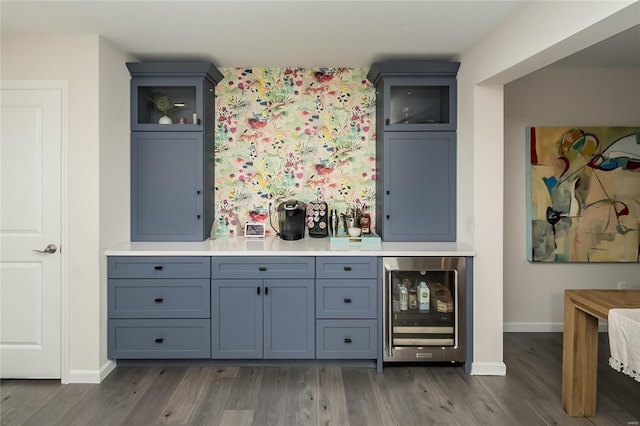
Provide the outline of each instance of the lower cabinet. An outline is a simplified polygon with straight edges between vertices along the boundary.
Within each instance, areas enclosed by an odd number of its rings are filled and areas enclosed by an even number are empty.
[[[377,257],[251,256],[109,256],[108,262],[108,356],[112,359],[186,359],[190,358],[241,359],[375,359],[379,356],[378,337]]]
[[[171,359],[210,358],[210,319],[111,319],[108,326],[109,358],[130,359]]]
[[[315,355],[315,324],[314,293],[315,257],[279,256],[221,256],[212,258],[211,287],[212,359],[313,359]]]
[[[319,359],[375,359],[378,353],[377,342],[377,320],[351,320],[316,320],[316,342],[317,352],[316,357]]]
[[[378,342],[378,334],[377,261],[377,257],[352,257],[316,257],[316,359],[377,359],[379,353]]]
[[[108,356],[112,359],[159,359],[210,358],[210,257],[132,256],[114,256],[108,258],[108,303]]]
[[[212,284],[212,358],[245,359],[311,359],[315,357],[313,279],[213,279]]]

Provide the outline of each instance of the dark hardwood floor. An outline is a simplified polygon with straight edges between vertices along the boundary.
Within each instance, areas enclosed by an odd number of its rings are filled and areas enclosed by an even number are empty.
[[[598,415],[592,418],[570,418],[561,409],[561,369],[562,333],[506,333],[504,349],[507,377],[465,375],[461,367],[388,365],[380,375],[372,368],[328,366],[238,367],[205,365],[175,366],[120,366],[99,385],[85,384],[60,385],[59,381],[5,380],[0,382],[0,416],[2,425],[260,425],[510,425],[640,425],[640,383],[609,368],[607,334],[599,334]]]

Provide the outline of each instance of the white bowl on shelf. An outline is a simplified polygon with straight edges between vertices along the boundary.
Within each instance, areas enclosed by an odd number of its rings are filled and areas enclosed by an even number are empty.
[[[348,234],[352,237],[359,237],[361,234],[361,228],[355,227],[352,227],[348,228]]]

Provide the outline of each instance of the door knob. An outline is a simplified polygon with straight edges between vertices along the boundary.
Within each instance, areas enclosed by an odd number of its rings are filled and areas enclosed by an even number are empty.
[[[31,250],[34,252],[42,253],[51,254],[55,253],[57,250],[57,246],[54,244],[50,244],[43,250]]]

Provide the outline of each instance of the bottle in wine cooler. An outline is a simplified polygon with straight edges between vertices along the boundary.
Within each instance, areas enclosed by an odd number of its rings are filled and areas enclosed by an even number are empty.
[[[408,310],[408,289],[402,284],[399,285],[400,306],[400,311],[404,311]]]
[[[430,291],[425,281],[421,281],[418,286],[418,297],[419,301],[418,306],[420,311],[424,311],[426,312],[430,311]]]

